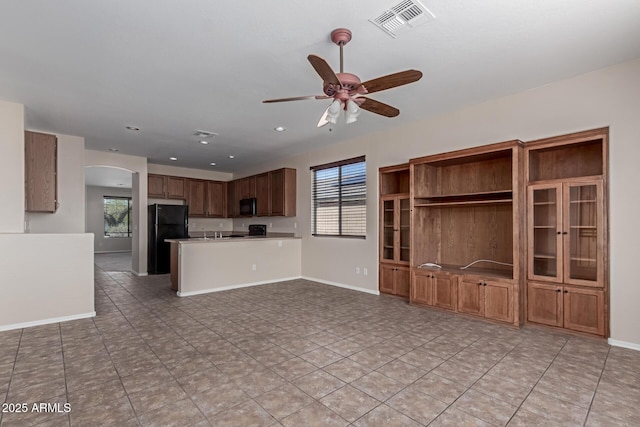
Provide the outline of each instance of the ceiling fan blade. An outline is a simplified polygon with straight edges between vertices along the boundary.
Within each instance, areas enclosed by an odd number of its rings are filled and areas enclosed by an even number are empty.
[[[401,72],[396,73],[380,77],[364,82],[360,83],[356,89],[363,87],[366,89],[366,93],[373,93],[404,85],[418,81],[422,76],[422,72],[415,70],[406,70]]]
[[[261,102],[266,103],[286,102],[291,101],[305,100],[312,99],[326,99],[331,98],[325,95],[318,95],[314,96],[304,96],[294,97],[275,99],[264,100]]]
[[[309,55],[308,59],[311,64],[316,71],[323,80],[324,82],[342,86],[341,83],[335,73],[326,61],[320,57],[315,55]]]
[[[318,128],[322,127],[328,124],[329,122],[327,118],[330,106],[326,108],[317,125]]]
[[[400,111],[396,108],[378,101],[369,98],[363,97],[359,97],[357,98],[360,108],[386,117],[395,117],[399,115]],[[358,101],[363,99],[365,100],[361,103]]]

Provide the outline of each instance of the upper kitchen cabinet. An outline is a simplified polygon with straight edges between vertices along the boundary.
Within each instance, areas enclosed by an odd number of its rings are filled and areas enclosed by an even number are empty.
[[[271,215],[271,192],[270,173],[266,172],[258,175],[255,177],[256,183],[256,216],[267,216]]]
[[[204,180],[190,179],[188,181],[187,205],[189,206],[189,217],[206,217],[206,199],[207,181]]]
[[[57,139],[55,135],[51,135],[26,131],[25,138],[25,210],[29,212],[45,212],[54,213],[57,209]]]
[[[227,192],[227,183],[219,181],[206,181],[206,217],[212,217],[221,218],[226,216],[227,200],[226,202]]]
[[[152,174],[148,174],[148,197],[152,198],[169,199],[186,199],[187,191],[187,178]]]
[[[240,199],[251,198],[256,197],[256,176],[250,176],[237,180],[236,181],[236,193]]]
[[[227,182],[226,194],[226,198],[227,208],[226,213],[227,217],[232,218],[239,216],[239,204],[238,200],[236,196],[236,180]]]
[[[284,168],[269,172],[270,178],[270,194],[271,198],[270,203],[271,211],[270,216],[278,216],[291,217],[296,216],[296,169]]]

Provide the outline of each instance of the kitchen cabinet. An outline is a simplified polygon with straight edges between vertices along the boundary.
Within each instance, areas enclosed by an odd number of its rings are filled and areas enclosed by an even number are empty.
[[[409,297],[410,271],[409,266],[398,266],[391,264],[380,263],[380,291],[382,292],[407,298]]]
[[[227,204],[227,209],[226,213],[227,217],[232,218],[238,217],[239,213],[239,200],[236,195],[236,181],[228,181],[227,184],[226,196]]]
[[[270,172],[266,172],[255,176],[256,188],[256,216],[271,216],[271,181]]]
[[[458,282],[458,294],[457,311],[464,313],[474,315],[510,323],[513,322],[513,283],[503,282],[492,280],[488,280],[481,277],[469,276],[464,275]]]
[[[605,331],[604,303],[605,299],[604,291],[601,290],[545,283],[529,282],[527,295],[528,299],[528,320],[536,323],[599,335],[603,335]]]
[[[149,198],[170,199],[178,199],[185,200],[187,197],[187,178],[153,174],[148,174],[148,189],[147,193]]]
[[[189,217],[206,217],[206,180],[189,179],[187,187],[188,189],[187,200],[187,204],[189,207]]]
[[[413,273],[411,285],[411,293],[410,298],[411,302],[429,305],[449,310],[455,311],[457,306],[457,276],[442,272],[436,272],[432,270],[424,269],[416,269]]]
[[[148,174],[148,184],[147,193],[149,198],[160,198],[162,199],[166,197],[166,176],[162,175]]]
[[[292,217],[296,216],[296,170],[291,168],[284,168],[269,172],[270,186],[270,216],[276,216]]]
[[[236,181],[236,189],[239,199],[252,198],[256,197],[256,176],[249,176]]]
[[[227,194],[226,183],[219,181],[206,181],[206,216],[211,217],[222,218],[226,216],[226,209],[227,205],[226,198]]]
[[[57,136],[35,132],[25,131],[25,210],[28,212],[39,212],[56,213],[58,203],[57,196]]]

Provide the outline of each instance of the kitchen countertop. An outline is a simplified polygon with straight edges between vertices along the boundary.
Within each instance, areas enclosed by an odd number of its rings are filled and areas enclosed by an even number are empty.
[[[301,239],[301,237],[297,237],[288,233],[272,233],[276,235],[269,234],[266,236],[250,236],[236,237],[224,236],[221,238],[216,238],[207,236],[206,238],[202,237],[198,237],[175,239],[165,239],[165,241],[170,243],[187,244],[207,243],[240,242],[252,240],[252,241],[257,240],[263,241],[264,240],[278,240]],[[278,235],[283,234],[285,235]]]

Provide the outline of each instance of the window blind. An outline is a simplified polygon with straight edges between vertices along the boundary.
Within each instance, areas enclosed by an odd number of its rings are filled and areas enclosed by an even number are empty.
[[[355,158],[312,167],[312,235],[317,236],[352,237],[365,238],[366,234],[366,165],[365,156]]]

